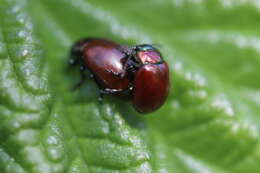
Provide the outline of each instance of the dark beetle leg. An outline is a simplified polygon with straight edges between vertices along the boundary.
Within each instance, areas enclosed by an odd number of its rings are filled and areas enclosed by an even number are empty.
[[[100,93],[102,94],[111,95],[124,95],[128,92],[130,92],[128,90],[114,89],[104,88],[106,89],[100,89]],[[132,90],[132,86],[129,90],[131,91]]]
[[[68,69],[71,69],[77,66],[77,65],[81,64],[81,63],[77,57],[71,57],[69,60],[68,65]]]
[[[80,74],[81,78],[80,76],[80,81],[74,85],[75,86],[71,89],[74,90],[78,88],[83,85],[84,82],[86,78],[86,76],[85,72],[86,68],[83,66],[81,66],[80,69]]]
[[[100,95],[99,100],[102,104],[103,98],[103,96],[106,95],[116,95],[126,100],[131,100],[131,93],[133,89],[132,85],[130,83],[129,88],[128,90],[124,90],[110,89],[108,88],[104,89],[100,89]]]
[[[106,88],[107,89],[102,89],[99,91],[103,94],[113,94],[122,93],[123,90],[112,89]]]
[[[103,103],[104,96],[102,92],[101,93],[101,89],[99,93],[99,98],[98,99],[99,103],[103,104],[101,103]]]

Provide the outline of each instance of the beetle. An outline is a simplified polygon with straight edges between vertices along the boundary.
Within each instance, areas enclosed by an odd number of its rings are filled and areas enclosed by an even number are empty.
[[[162,106],[168,96],[170,83],[169,78],[169,69],[167,63],[163,59],[160,53],[157,49],[150,45],[139,45],[134,48],[131,56],[137,63],[136,67],[135,75],[133,83],[133,97],[132,101],[133,105],[138,112],[145,113],[153,112]]]
[[[90,77],[94,79],[98,84],[100,86],[100,90],[101,94],[126,95],[125,93],[129,90],[130,86],[130,82],[129,77],[124,69],[125,68],[124,64],[127,62],[127,57],[123,50],[121,46],[114,42],[109,40],[94,38],[85,38],[76,42],[72,47],[71,52],[71,56],[70,65],[73,66],[78,64],[80,65],[82,80],[75,86],[77,87],[83,83],[85,78],[85,71],[89,71],[91,73]]]
[[[136,110],[141,113],[149,113],[154,111],[163,105],[168,95],[170,83],[169,80],[169,71],[167,63],[163,59],[159,51],[151,45],[145,44],[134,46],[133,47],[123,46],[109,40],[94,38],[85,38],[76,42],[71,49],[71,62],[70,60],[71,67],[79,63],[81,68],[82,80],[77,87],[82,83],[85,77],[85,71],[89,71],[100,88],[101,95],[104,94],[116,95],[131,101]]]

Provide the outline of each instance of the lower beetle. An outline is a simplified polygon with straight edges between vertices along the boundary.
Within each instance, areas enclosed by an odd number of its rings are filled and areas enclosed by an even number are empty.
[[[101,93],[118,95],[122,95],[125,92],[130,88],[130,81],[125,70],[124,69],[124,65],[127,60],[127,57],[124,52],[122,47],[114,42],[108,40],[92,38],[84,38],[75,43],[71,50],[71,58],[70,62],[71,66],[79,64],[80,66],[82,76],[82,80],[79,84],[83,83],[85,76],[85,71],[89,71],[91,73],[91,77],[99,84]]]

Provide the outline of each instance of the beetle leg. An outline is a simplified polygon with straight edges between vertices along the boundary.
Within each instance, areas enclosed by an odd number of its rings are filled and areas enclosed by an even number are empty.
[[[85,80],[85,74],[83,77],[81,74],[81,79],[78,81],[80,82],[78,82],[74,85],[72,89],[73,91],[80,87],[81,86],[82,86]]]
[[[70,66],[74,66],[78,64],[79,63],[78,58],[75,57],[71,57],[69,60],[69,64]]]
[[[99,96],[98,100],[100,104],[101,103],[102,104],[104,99],[104,95],[100,89]]]
[[[85,80],[83,79],[82,78],[79,82],[74,85],[72,89],[73,91],[80,87],[81,86],[82,86]]]
[[[69,59],[68,64],[65,70],[68,72],[69,72],[74,68],[81,63],[77,57],[73,57],[73,56]]]
[[[86,78],[85,70],[86,71],[87,70],[84,66],[80,66],[80,79],[78,83],[76,83],[72,89],[73,90],[74,90],[80,87],[80,85],[81,87],[84,82]]]
[[[94,78],[94,76],[91,72],[86,66],[82,65],[81,64],[80,69],[81,77],[82,75],[85,79],[86,75],[87,73],[92,80]]]
[[[115,89],[105,88],[106,89],[102,89],[99,91],[103,94],[117,94],[122,93],[123,90],[119,89]]]
[[[111,89],[107,88],[103,89],[100,89],[100,93],[102,96],[106,94],[107,95],[114,95],[121,96],[128,95],[128,93],[132,91],[132,87],[130,85],[130,90],[115,89]]]

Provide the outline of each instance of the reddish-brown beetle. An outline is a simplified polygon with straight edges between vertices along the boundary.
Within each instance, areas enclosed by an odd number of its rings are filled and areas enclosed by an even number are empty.
[[[161,107],[165,101],[168,95],[169,89],[169,71],[167,63],[163,60],[161,54],[155,48],[150,45],[140,45],[135,47],[135,52],[133,52],[133,57],[139,62],[139,66],[136,71],[135,74],[133,86],[133,104],[137,111],[143,113],[147,113],[152,112]]]
[[[122,46],[114,42],[102,39],[92,38],[87,38],[76,42],[72,48],[71,53],[72,58],[71,61],[71,65],[80,64],[83,72],[86,70],[90,71],[96,81],[100,87],[102,94],[108,94],[127,97],[131,100],[133,105],[138,112],[143,113],[147,113],[152,112],[159,108],[165,101],[168,95],[169,87],[169,71],[168,66],[157,49],[150,45],[139,45],[131,47]]]

